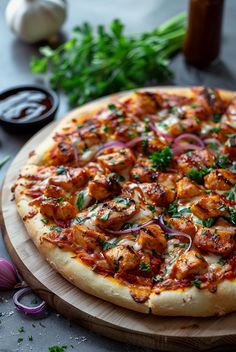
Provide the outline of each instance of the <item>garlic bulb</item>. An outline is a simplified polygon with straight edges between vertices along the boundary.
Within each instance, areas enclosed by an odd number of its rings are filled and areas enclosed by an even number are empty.
[[[52,36],[56,34],[63,23],[66,17],[66,5],[65,1],[61,0],[10,0],[6,9],[6,20],[10,28],[23,40],[29,43],[34,43],[41,40],[47,39]]]

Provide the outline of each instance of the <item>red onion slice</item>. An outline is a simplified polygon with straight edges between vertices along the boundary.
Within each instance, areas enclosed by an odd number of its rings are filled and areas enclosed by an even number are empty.
[[[150,136],[139,136],[141,137],[137,137],[133,139],[125,144],[127,148],[130,148],[134,146],[138,143],[151,138]]]
[[[126,234],[138,231],[145,226],[147,226],[155,222],[155,219],[151,219],[144,223],[135,227],[129,228],[130,229],[120,230],[116,230],[118,231],[107,229],[102,229],[105,231],[112,234],[117,235]]]
[[[201,139],[201,138],[193,134],[189,133],[186,133],[182,134],[175,138],[174,143],[175,144],[179,144],[180,141],[188,139],[186,140],[192,140],[196,142],[195,144],[200,147],[205,147],[204,143]]]
[[[126,148],[126,144],[122,143],[124,142],[116,141],[112,141],[110,142],[109,142],[100,147],[95,153],[94,157],[96,157],[101,154],[101,152],[107,149],[112,148],[118,147],[122,147]]]
[[[10,263],[7,259],[3,258],[0,258],[0,289],[5,290],[9,289],[13,289],[19,280],[18,277],[16,270],[12,263]]]
[[[46,303],[47,302],[43,301],[37,306],[27,306],[19,302],[21,301],[19,301],[24,295],[34,292],[30,289],[32,288],[23,288],[16,292],[13,297],[13,301],[18,311],[22,312],[27,315],[32,315],[41,313],[45,311],[46,307]]]
[[[187,248],[186,247],[185,252],[189,251],[192,245],[192,239],[190,235],[176,230],[171,228],[164,224],[163,216],[159,216],[156,220],[158,224],[163,230],[165,232],[169,235],[174,236],[179,236],[187,238],[189,240],[189,244]]]

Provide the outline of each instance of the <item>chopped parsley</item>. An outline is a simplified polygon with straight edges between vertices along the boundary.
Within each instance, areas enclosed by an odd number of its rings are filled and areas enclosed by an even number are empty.
[[[213,121],[216,122],[216,123],[221,121],[222,115],[221,115],[218,113],[214,113],[213,116]]]
[[[146,139],[142,141],[142,151],[144,154],[147,153],[148,143],[148,139]]]
[[[66,200],[62,197],[55,198],[51,197],[46,197],[48,198],[44,198],[44,201],[55,201],[60,203],[65,201]]]
[[[153,282],[158,283],[163,282],[164,279],[163,278],[161,275],[157,275],[152,278]]]
[[[225,192],[226,197],[230,200],[235,200],[236,184],[233,189],[234,190],[228,191],[230,192]]]
[[[171,217],[176,218],[180,218],[180,214],[178,210],[178,206],[177,202],[172,202],[174,203],[170,203],[168,207],[167,212]]]
[[[202,168],[198,170],[197,168],[193,168],[187,173],[187,177],[193,181],[199,184],[203,184],[204,178],[204,176],[208,174],[213,169],[209,168],[203,167]]]
[[[211,134],[217,133],[221,131],[221,127],[214,127],[212,128],[207,132]]]
[[[116,261],[115,259],[113,263],[115,272],[118,272],[119,270],[119,260],[116,259]]]
[[[110,132],[109,131],[109,127],[106,125],[104,126],[103,127],[103,131],[106,133]]]
[[[123,230],[130,229],[135,226],[137,225],[133,223],[124,223],[123,225],[122,223],[121,230]]]
[[[46,225],[49,223],[49,219],[46,217],[42,217],[41,221]]]
[[[208,146],[209,149],[212,150],[218,150],[219,149],[219,145],[216,143],[209,143]]]
[[[205,227],[209,227],[213,226],[216,220],[215,218],[210,218],[208,219],[202,220],[198,220],[197,223]]]
[[[202,284],[201,280],[197,279],[196,279],[192,281],[191,280],[191,284],[199,289],[201,288],[201,282]]]
[[[97,208],[98,204],[96,200],[95,204],[92,205],[89,209],[89,211],[92,211]]]
[[[167,146],[163,148],[151,153],[149,156],[152,162],[152,166],[155,168],[157,168],[164,171],[169,165],[172,159],[172,154],[171,150],[169,146]]]
[[[100,220],[105,221],[107,221],[109,219],[110,213],[112,211],[108,210],[100,217]]]
[[[58,226],[50,226],[50,230],[53,230],[59,233],[61,233],[62,232],[62,228]]]
[[[109,173],[107,177],[108,181],[112,181],[115,180],[115,182],[120,183],[126,180],[125,179],[123,176],[122,176],[115,173]]]
[[[55,346],[57,345],[49,347],[48,346],[48,351],[51,352],[64,352],[67,348],[67,346],[63,345],[65,346],[57,346],[59,345]]]
[[[117,108],[118,107],[114,104],[109,104],[108,107],[108,109],[114,113],[116,113],[117,116],[122,116],[123,114],[123,112]]]
[[[23,340],[22,336],[21,338],[20,336],[17,341],[19,343],[21,343]]]
[[[23,333],[21,332],[25,332],[24,327],[22,325],[18,330],[18,332]]]
[[[236,212],[233,208],[229,207],[228,212],[229,210],[229,216],[230,214],[229,221],[234,225],[236,225]]]
[[[28,337],[28,340],[32,342],[33,340],[33,339],[32,335]]]
[[[156,210],[155,206],[151,204],[148,204],[147,207],[150,211],[154,213]]]
[[[76,204],[77,208],[80,210],[82,210],[84,207],[84,202],[85,204],[84,197],[84,193],[82,192],[80,192],[77,197]]]
[[[224,266],[226,264],[226,260],[225,260],[221,258],[222,259],[218,260],[217,264],[222,265],[220,266]]]
[[[99,238],[97,240],[100,245],[101,245],[103,250],[105,251],[107,250],[115,247],[119,241],[119,239],[115,239],[111,242],[105,241]]]
[[[57,175],[65,174],[66,172],[66,170],[64,166],[58,166],[56,170]]]
[[[81,224],[82,223],[88,219],[90,218],[88,217],[76,217],[75,220],[76,225],[77,224]]]
[[[139,266],[139,270],[143,272],[151,272],[152,271],[150,265],[144,262],[141,262]]]
[[[121,203],[125,205],[129,205],[130,203],[130,199],[128,198],[121,198],[117,197],[113,199],[116,203]]]
[[[223,154],[217,153],[216,158],[215,165],[220,168],[225,168],[229,165],[229,161],[228,156],[227,154]]]

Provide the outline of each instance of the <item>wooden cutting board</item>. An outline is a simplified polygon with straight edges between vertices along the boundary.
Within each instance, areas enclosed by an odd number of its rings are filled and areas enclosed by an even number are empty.
[[[232,345],[236,345],[236,313],[230,314],[226,316],[209,318],[163,317],[142,314],[127,310],[106,302],[83,292],[72,285],[50,267],[48,263],[42,258],[37,249],[29,238],[23,223],[18,215],[15,204],[12,199],[11,188],[17,178],[20,169],[27,159],[29,152],[42,143],[56,125],[55,121],[40,131],[21,149],[8,170],[3,184],[1,202],[1,214],[4,240],[10,255],[24,279],[34,291],[58,312],[81,325],[98,333],[120,341],[166,351],[196,351],[200,350],[223,351],[232,350]],[[111,96],[91,103],[84,108],[92,107],[98,102],[110,102]],[[83,108],[77,108],[78,115]]]

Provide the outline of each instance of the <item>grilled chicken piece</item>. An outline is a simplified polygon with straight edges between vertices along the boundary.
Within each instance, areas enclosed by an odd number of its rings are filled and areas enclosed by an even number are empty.
[[[225,215],[227,211],[224,202],[219,195],[211,195],[207,196],[204,196],[191,206],[191,210],[194,215],[203,220],[207,220],[206,219]]]
[[[111,195],[113,194],[120,193],[121,189],[121,188],[120,184],[116,181],[115,177],[107,177],[104,175],[96,175],[93,181],[90,181],[88,186],[89,190],[89,196],[96,199],[97,200],[103,200],[107,198]]]
[[[186,153],[179,156],[177,160],[176,159],[178,169],[184,174],[187,175],[189,171],[193,168],[201,169],[203,166],[208,167],[209,167],[213,166],[214,162],[214,154],[209,151],[205,149],[201,149],[203,150],[194,151],[190,153]]]
[[[236,130],[235,133],[229,137],[225,144],[223,148],[223,153],[226,154],[227,154],[229,160],[231,161],[235,161],[236,159]]]
[[[79,168],[68,168],[66,174],[55,176],[50,177],[48,181],[49,184],[61,187],[66,190],[69,191],[75,188],[75,189],[84,186],[88,179],[88,175],[85,169]]]
[[[58,143],[56,148],[55,151],[55,156],[58,162],[56,163],[60,164],[58,165],[66,163],[73,160],[74,158],[74,152],[71,143],[65,142],[61,142],[59,143]]]
[[[135,269],[139,265],[140,259],[139,255],[138,254],[131,246],[119,245],[115,247],[108,250],[104,252],[104,255],[106,259],[114,271],[118,271],[120,272]]]
[[[97,158],[97,159],[99,163],[103,168],[107,168],[111,170],[112,171],[120,171],[132,166],[134,163],[135,159],[133,153],[127,148],[118,147],[116,148],[112,148],[114,152],[107,154],[102,155]]]
[[[151,200],[153,202],[158,206],[166,206],[170,203],[174,201],[175,197],[175,191],[174,189],[166,188],[161,185],[157,183],[144,183],[139,186],[143,190],[145,198],[147,198],[147,201]]]
[[[43,192],[46,197],[59,198],[61,197],[64,198],[66,197],[65,190],[64,192],[63,188],[53,185],[47,184],[45,187]]]
[[[158,175],[157,181],[158,183],[166,188],[172,189],[172,190],[176,189],[176,183],[181,176],[177,175],[178,174],[166,173],[168,172],[163,173],[159,172]]]
[[[221,230],[214,228],[202,228],[204,229],[199,229],[194,239],[194,242],[195,246],[202,250],[212,253],[224,256],[228,255],[234,251],[235,247],[235,240],[233,234],[232,236],[232,231],[222,230]]]
[[[153,169],[152,165],[152,161],[148,159],[143,158],[139,158],[134,166],[130,172],[131,179],[137,181],[144,183],[142,182],[152,182],[156,181],[158,173],[157,171]]]
[[[211,172],[204,177],[205,185],[206,189],[217,190],[222,190],[222,191],[226,190],[230,190],[236,183],[236,174],[229,170],[225,169],[218,169]]]
[[[95,250],[97,247],[98,243],[98,239],[101,240],[105,240],[105,236],[101,233],[90,229],[84,225],[76,224],[73,228],[73,236],[76,243],[81,247],[88,250]]]
[[[204,106],[200,105],[198,104],[200,103],[193,104],[187,107],[187,109],[186,109],[184,114],[185,118],[195,119],[196,121],[196,118],[202,121],[206,120],[208,118],[208,114],[205,109]]]
[[[141,117],[150,114],[155,114],[159,108],[159,103],[156,94],[151,92],[136,92],[136,93],[132,95],[132,97],[127,99],[125,103],[127,113],[134,113],[134,110],[137,117]]]
[[[63,201],[59,202],[55,200],[43,200],[40,205],[40,213],[48,218],[62,220],[66,221],[71,219],[75,217],[77,213],[76,209],[73,205],[66,201]]]
[[[171,275],[171,277],[180,280],[190,277],[193,275],[197,274],[202,273],[207,269],[208,265],[207,261],[204,258],[198,251],[194,250],[191,250],[185,253],[184,253],[177,259],[172,268]]]
[[[196,233],[196,229],[194,225],[190,220],[181,218],[169,218],[168,221],[168,223],[172,228],[177,230],[178,231],[183,232],[188,234],[193,238]],[[182,240],[183,240],[182,236],[181,239]]]
[[[186,199],[201,195],[201,189],[197,184],[186,177],[184,177],[184,178],[177,182],[177,194],[178,198],[182,199]]]
[[[127,198],[123,197],[121,198],[116,198],[103,204],[103,205],[97,214],[96,220],[96,224],[104,229],[109,228],[113,230],[120,229],[121,225],[133,217],[137,213],[139,209],[134,200]]]
[[[184,118],[186,119],[181,119],[180,121],[169,126],[168,132],[173,136],[177,136],[182,134],[185,133],[191,133],[195,132],[200,131],[201,127],[199,123],[195,120],[197,119],[188,118]]]
[[[212,116],[214,113],[218,113],[222,114],[225,110],[226,106],[225,103],[220,96],[218,90],[211,88],[197,87],[192,89],[192,91],[194,95],[196,100],[203,106],[205,110],[207,115],[206,117]]]
[[[142,228],[140,231],[137,242],[142,246],[142,248],[150,250],[155,250],[160,253],[161,253],[166,249],[167,245],[167,241],[164,233],[161,228],[158,225],[152,224]]]
[[[80,138],[84,141],[87,147],[92,147],[90,146],[96,145],[101,143],[105,140],[106,136],[104,132],[100,129],[99,130],[100,125],[93,120],[87,120],[85,125],[80,129],[79,130],[79,134]]]
[[[228,136],[236,133],[236,129],[231,123],[227,123],[221,122],[222,123],[218,124],[215,125],[213,131],[211,128],[210,131],[205,135],[211,138],[215,138],[219,140],[221,141],[219,142],[226,142],[228,138]]]

